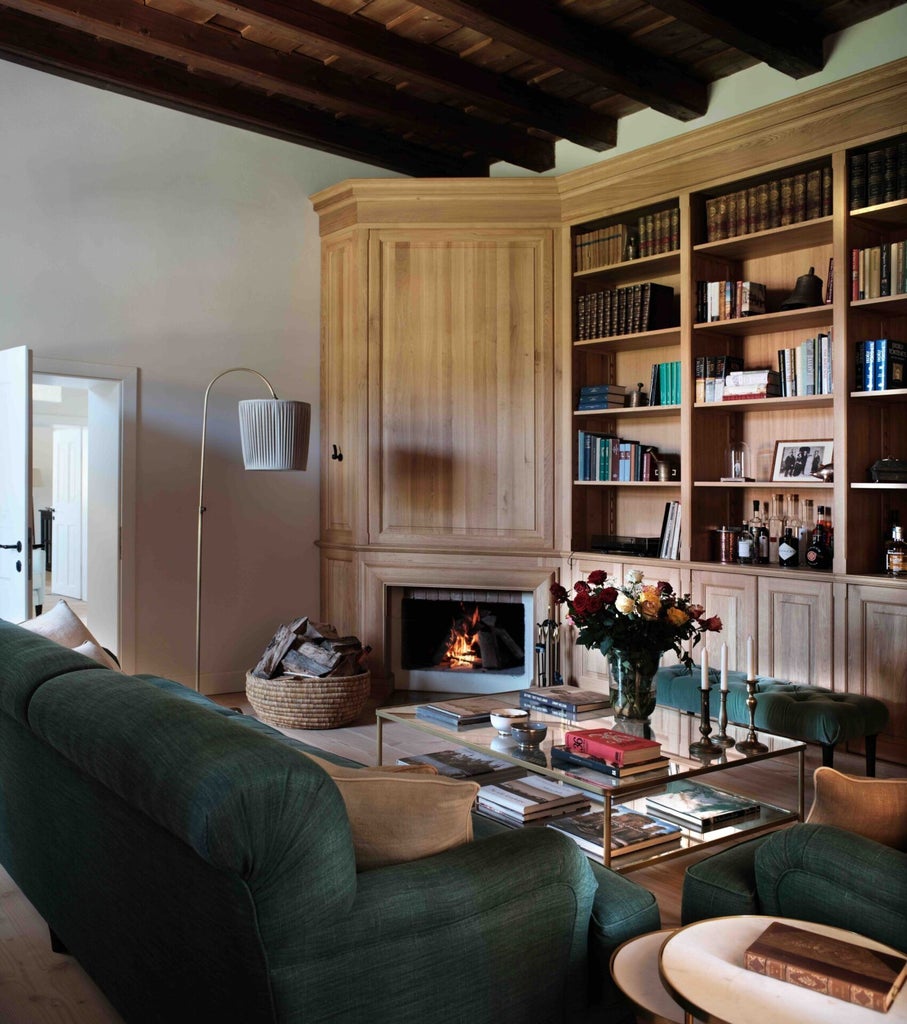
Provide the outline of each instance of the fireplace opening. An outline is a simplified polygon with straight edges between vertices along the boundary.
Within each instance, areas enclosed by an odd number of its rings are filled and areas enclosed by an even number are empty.
[[[401,605],[401,661],[403,669],[448,672],[493,672],[521,676],[524,670],[525,609],[522,602],[469,601],[436,599],[403,598]]]

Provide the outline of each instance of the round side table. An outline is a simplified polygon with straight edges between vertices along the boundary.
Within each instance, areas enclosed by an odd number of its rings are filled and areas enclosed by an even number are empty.
[[[673,1000],[664,987],[658,972],[659,953],[665,941],[675,934],[676,929],[663,929],[633,938],[620,945],[612,954],[610,963],[612,976],[618,987],[633,1004],[641,1016],[655,1024],[684,1024],[686,1019],[682,1008]]]

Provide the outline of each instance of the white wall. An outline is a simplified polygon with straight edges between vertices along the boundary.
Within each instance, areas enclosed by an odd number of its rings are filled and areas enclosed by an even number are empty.
[[[319,279],[318,225],[307,196],[346,177],[387,176],[374,168],[165,109],[0,61],[0,191],[5,219],[0,237],[0,348],[27,343],[39,357],[140,367],[136,544],[137,560],[136,668],[192,683],[194,668],[195,560],[202,397],[208,382],[223,369],[246,364],[268,376],[280,396],[312,402],[314,427],[309,467],[305,474],[246,473],[241,469],[236,398],[266,396],[264,385],[250,374],[231,374],[216,385],[210,401],[206,490],[203,687],[213,693],[238,688],[278,624],[302,614],[319,614],[318,562],[314,543],[318,531]]]
[[[304,474],[247,474],[241,469],[235,399],[264,393],[258,379],[235,373],[217,384],[210,407],[206,502],[205,640],[202,657],[203,690],[221,692],[237,688],[278,624],[318,610],[318,513],[319,243],[308,195],[348,177],[387,177],[388,172],[165,109],[0,61],[0,191],[5,203],[0,244],[0,348],[26,343],[41,357],[140,367],[137,502],[136,670],[193,681],[197,482],[202,396],[208,381],[225,368],[245,364],[267,375],[281,396],[312,402],[314,427],[309,470]],[[715,85],[709,115],[686,126],[647,111],[622,120],[617,154],[904,56],[907,42],[907,7],[901,6],[835,38],[826,71],[798,82],[760,66]],[[559,142],[557,173],[608,157]],[[523,174],[519,169],[498,164],[494,175]]]

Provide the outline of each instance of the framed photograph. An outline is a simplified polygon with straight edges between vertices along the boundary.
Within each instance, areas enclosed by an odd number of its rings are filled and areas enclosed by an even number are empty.
[[[789,481],[803,478],[811,480],[820,467],[833,461],[833,442],[829,440],[784,440],[776,442],[771,481]]]

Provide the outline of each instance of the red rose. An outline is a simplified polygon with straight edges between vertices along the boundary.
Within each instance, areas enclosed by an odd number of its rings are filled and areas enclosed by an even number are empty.
[[[578,580],[574,585],[574,589],[577,594],[581,592],[588,592],[590,588],[587,582],[583,580]]]
[[[614,586],[608,587],[601,591],[600,595],[604,603],[609,604],[613,604],[618,595],[618,591]]]
[[[712,616],[702,622],[702,628],[707,631],[711,631],[716,632],[721,631],[722,627],[721,619],[717,616]]]
[[[562,603],[567,599],[568,595],[567,590],[562,585],[555,583],[550,587],[550,591],[556,603]]]
[[[601,585],[607,578],[607,574],[602,570],[594,570],[588,574],[588,583],[595,585]]]
[[[575,613],[582,615],[588,612],[590,604],[590,600],[588,592],[585,590],[578,590],[573,603],[573,608]]]
[[[696,620],[700,620],[704,612],[704,607],[699,605],[689,605],[686,610],[691,617]]]

